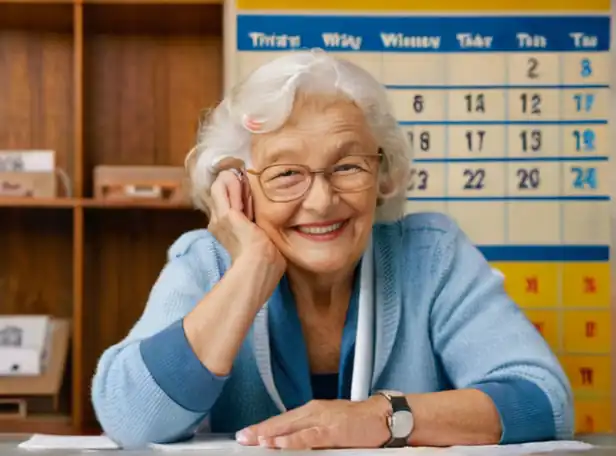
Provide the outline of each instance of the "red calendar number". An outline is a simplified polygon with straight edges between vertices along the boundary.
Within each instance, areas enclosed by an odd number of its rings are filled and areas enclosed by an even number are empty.
[[[581,367],[579,370],[581,377],[582,386],[583,385],[587,385],[592,386],[593,384],[593,376],[594,372],[592,368],[586,367]]]
[[[586,321],[585,326],[585,337],[588,338],[594,338],[596,335],[597,326],[596,322],[592,321]]]
[[[530,277],[526,277],[526,293],[538,294],[539,290],[539,281],[537,277],[538,276],[532,276]]]
[[[597,293],[597,287],[596,278],[591,276],[584,276],[583,279],[583,289],[585,294],[593,294]]]

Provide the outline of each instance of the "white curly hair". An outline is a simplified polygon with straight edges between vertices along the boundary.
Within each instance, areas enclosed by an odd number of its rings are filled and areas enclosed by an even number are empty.
[[[412,158],[410,144],[392,113],[385,88],[364,69],[346,60],[336,58],[319,49],[307,51],[296,51],[268,62],[256,69],[225,98],[209,115],[199,128],[196,145],[185,159],[191,183],[191,197],[195,206],[207,213],[208,209],[206,200],[217,171],[217,165],[223,158],[234,158],[242,161],[246,167],[251,167],[251,135],[274,131],[283,126],[290,115],[298,92],[305,93],[331,94],[348,99],[362,110],[373,135],[385,157],[379,172],[379,202],[376,214],[377,220],[395,220],[403,216],[407,182]]]

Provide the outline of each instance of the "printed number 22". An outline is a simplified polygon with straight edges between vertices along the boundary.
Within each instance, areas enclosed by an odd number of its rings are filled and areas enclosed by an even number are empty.
[[[484,188],[485,170],[483,169],[474,169],[476,170],[469,169],[465,169],[463,174],[466,179],[464,186],[464,189],[471,190],[480,190]]]

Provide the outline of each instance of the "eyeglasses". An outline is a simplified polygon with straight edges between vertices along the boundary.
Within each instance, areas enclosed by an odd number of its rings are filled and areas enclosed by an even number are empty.
[[[303,197],[312,186],[316,174],[323,174],[333,189],[339,192],[357,192],[365,190],[371,187],[376,183],[374,177],[378,167],[374,165],[382,159],[382,151],[375,154],[357,154],[346,156],[333,165],[319,170],[312,170],[305,165],[293,164],[277,164],[268,166],[260,171],[246,170],[247,173],[257,176],[266,197],[274,202],[289,202]]]

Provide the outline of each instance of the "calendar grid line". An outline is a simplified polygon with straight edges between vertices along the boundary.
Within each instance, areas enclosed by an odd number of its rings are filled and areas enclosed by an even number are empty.
[[[474,157],[430,158],[422,158],[414,160],[417,163],[455,163],[478,162],[570,162],[597,162],[608,161],[610,157],[604,156],[579,157],[560,155],[561,156],[547,157]]]
[[[423,197],[407,197],[407,201],[538,201],[536,202],[545,201],[611,201],[611,195],[594,195],[564,196],[556,195],[554,196],[480,196],[474,197],[440,196],[431,197],[427,196]]]
[[[449,159],[450,155],[449,125],[445,125],[444,130],[444,151],[445,159]],[[444,187],[444,196],[449,197],[449,173],[450,169],[448,161],[445,161],[443,170],[445,178]],[[442,59],[443,71],[443,79],[446,84],[449,80],[449,69],[448,54],[445,54]],[[444,95],[444,118],[447,122],[450,116],[449,97]],[[444,204],[446,213],[451,214],[449,200],[445,200]]]
[[[398,121],[399,125],[404,126],[418,125],[433,126],[451,126],[455,125],[468,126],[495,125],[525,125],[529,126],[536,125],[570,125],[574,126],[579,125],[605,125],[609,122],[606,120],[596,120],[591,119],[587,120],[539,120],[535,121],[521,120],[501,120],[483,121],[479,120],[457,121],[447,120],[449,121],[423,121],[419,120],[407,121]]]
[[[560,350],[565,350],[565,325],[563,309],[562,310],[564,297],[563,295],[564,283],[564,267],[563,263],[559,263],[557,267],[557,300],[560,311],[557,315],[558,335],[558,345]],[[558,207],[559,219],[559,243],[564,244],[564,202],[561,200]],[[560,162],[559,169],[560,169],[559,190],[560,195],[565,195],[564,176],[564,162]],[[565,83],[563,74],[564,60],[562,54],[558,56],[558,78],[561,85]],[[563,150],[563,142],[564,129],[562,124],[558,126],[558,150]],[[564,92],[560,90],[558,98],[559,107],[558,112],[561,120],[563,116],[563,96]]]
[[[391,85],[385,84],[385,89],[396,90],[481,90],[493,90],[516,89],[536,89],[543,90],[547,89],[564,90],[573,90],[578,89],[582,90],[599,89],[610,89],[610,84],[572,84],[536,85],[518,84],[496,85],[410,85]]]
[[[531,306],[528,305],[520,307],[526,310],[539,311],[549,311],[556,312],[562,310],[574,312],[587,311],[601,312],[610,308],[605,306],[603,307],[595,306],[597,307],[585,306],[573,306],[569,305],[561,307],[559,306]]]
[[[504,141],[504,147],[503,152],[505,160],[503,160],[503,168],[505,192],[505,196],[510,197],[510,193],[509,180],[510,180],[508,163],[509,153],[509,128],[508,126],[504,128],[504,133],[503,137]],[[503,95],[504,99],[504,111],[505,121],[509,122],[509,61],[507,54],[503,54],[503,59],[505,83]],[[509,224],[510,208],[508,204],[503,204],[504,228],[504,243],[510,243],[510,229]]]

